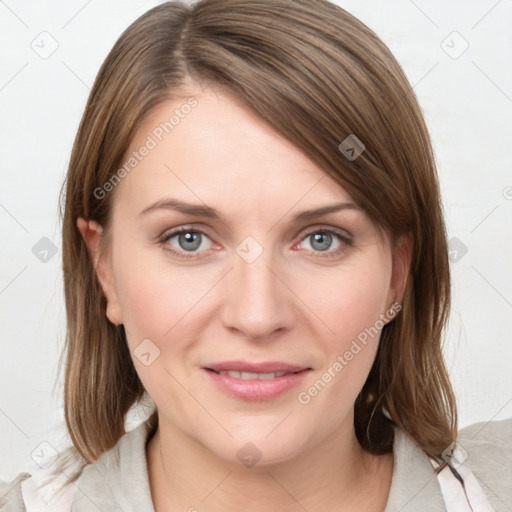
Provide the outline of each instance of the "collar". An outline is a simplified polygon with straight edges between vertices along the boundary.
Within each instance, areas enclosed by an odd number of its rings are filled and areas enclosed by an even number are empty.
[[[121,437],[117,444],[110,450],[102,454],[95,463],[85,467],[77,483],[78,490],[72,503],[71,512],[88,512],[92,510],[93,504],[100,510],[107,510],[111,512],[155,512],[151,497],[145,449],[149,430],[149,422],[145,421],[138,426]]]
[[[428,456],[408,434],[395,427],[395,434],[393,446],[394,465],[390,490],[387,504],[383,512],[416,512],[420,510],[424,512],[438,512],[445,509],[445,504],[437,476]]]

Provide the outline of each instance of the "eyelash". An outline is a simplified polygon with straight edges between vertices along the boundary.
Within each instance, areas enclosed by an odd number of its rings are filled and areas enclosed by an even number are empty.
[[[353,240],[342,232],[335,229],[325,227],[327,228],[313,228],[305,233],[300,242],[304,241],[307,237],[317,233],[330,234],[339,238],[342,243],[341,247],[333,251],[312,251],[315,257],[321,257],[326,258],[339,256],[345,252],[347,248],[353,246]],[[209,235],[204,231],[198,228],[184,226],[165,233],[157,240],[163,249],[178,257],[187,259],[192,258],[198,258],[200,253],[194,252],[178,251],[171,247],[167,242],[173,237],[182,233],[195,233],[203,235],[209,238]]]

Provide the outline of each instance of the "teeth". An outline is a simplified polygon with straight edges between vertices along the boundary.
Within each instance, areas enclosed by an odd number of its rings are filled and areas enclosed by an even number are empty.
[[[217,373],[221,375],[227,375],[234,378],[245,380],[257,380],[255,379],[264,380],[271,379],[280,377],[286,374],[286,372],[261,373],[246,372],[230,371],[218,371]]]

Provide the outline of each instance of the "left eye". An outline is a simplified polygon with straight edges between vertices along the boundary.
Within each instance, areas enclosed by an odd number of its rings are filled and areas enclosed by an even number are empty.
[[[319,252],[324,252],[330,249],[335,250],[341,247],[342,243],[342,238],[339,234],[327,231],[323,230],[308,234],[303,240],[303,242],[308,241],[309,248],[306,245],[305,249],[311,250]]]

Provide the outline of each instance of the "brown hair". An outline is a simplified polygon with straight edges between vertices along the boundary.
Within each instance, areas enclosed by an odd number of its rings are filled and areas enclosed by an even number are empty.
[[[65,379],[65,418],[74,447],[87,463],[115,445],[124,432],[125,415],[144,391],[129,354],[123,327],[111,324],[106,317],[106,301],[84,241],[76,226],[77,217],[98,221],[108,235],[113,192],[100,199],[93,193],[114,175],[143,119],[157,106],[191,82],[221,87],[234,94],[342,186],[395,243],[401,235],[412,234],[412,261],[401,313],[383,328],[378,352],[369,376],[355,404],[355,430],[362,448],[376,454],[392,451],[394,425],[408,433],[428,455],[439,459],[444,449],[456,438],[457,418],[455,399],[442,355],[442,336],[450,305],[450,280],[446,238],[434,154],[420,107],[405,74],[385,44],[368,27],[340,7],[322,0],[269,0],[203,0],[191,5],[169,2],[152,9],[135,21],[120,37],[103,64],[96,79],[75,140],[66,181],[63,220],[63,263],[67,324]],[[351,133],[364,143],[365,151],[352,161],[337,148]],[[157,418],[155,410],[150,422],[155,426]]]

